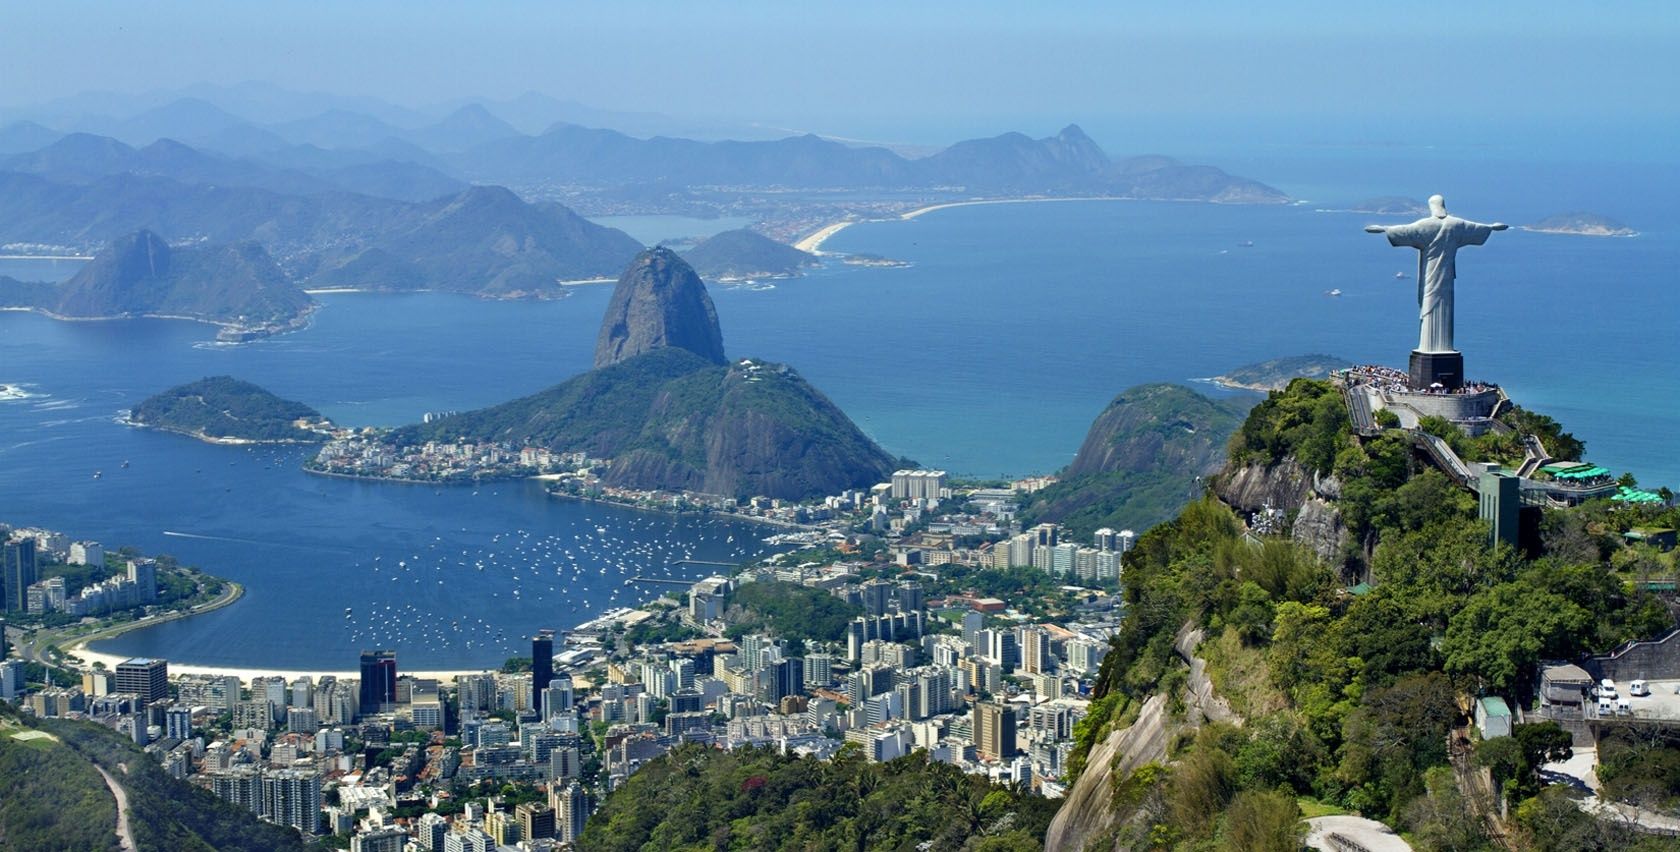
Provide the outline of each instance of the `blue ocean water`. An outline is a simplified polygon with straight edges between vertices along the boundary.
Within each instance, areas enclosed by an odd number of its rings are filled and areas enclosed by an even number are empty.
[[[0,313],[0,383],[23,383],[36,397],[0,403],[0,519],[168,553],[248,584],[248,598],[222,611],[129,634],[101,649],[239,666],[346,668],[360,646],[394,645],[409,669],[488,665],[522,649],[518,637],[542,626],[566,626],[632,594],[623,579],[681,558],[722,559],[755,552],[763,527],[707,524],[550,499],[526,482],[443,489],[309,477],[296,468],[305,450],[216,446],[117,425],[116,412],[162,387],[228,372],[313,405],[343,424],[400,424],[429,411],[487,406],[543,387],[586,369],[609,287],[584,285],[557,302],[489,302],[448,295],[330,294],[309,330],[243,346],[215,346],[209,328],[181,322],[58,323],[28,314]],[[953,207],[908,221],[856,224],[824,246],[910,261],[908,269],[828,266],[773,286],[712,288],[729,353],[791,362],[890,451],[967,475],[1052,472],[1070,460],[1091,420],[1116,393],[1141,381],[1190,381],[1268,357],[1317,352],[1402,366],[1416,338],[1415,298],[1413,254],[1360,231],[1368,216],[1286,208],[1106,201]],[[1672,437],[1680,432],[1680,369],[1673,359],[1680,309],[1673,297],[1680,228],[1672,210],[1598,204],[1643,231],[1636,239],[1607,239],[1506,232],[1460,255],[1458,338],[1471,376],[1501,382],[1520,403],[1556,416],[1588,442],[1590,459],[1651,484],[1680,483]],[[1470,218],[1525,222],[1553,212],[1539,192],[1501,202],[1494,186],[1468,184],[1454,210]],[[1349,199],[1397,191],[1376,185],[1344,191]],[[1573,172],[1552,181],[1579,189],[1594,182]]]

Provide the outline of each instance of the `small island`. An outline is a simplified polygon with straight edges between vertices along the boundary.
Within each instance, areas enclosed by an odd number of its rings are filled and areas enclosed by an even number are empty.
[[[1227,389],[1252,391],[1262,393],[1283,389],[1293,380],[1299,378],[1321,379],[1328,377],[1331,372],[1353,366],[1351,362],[1337,357],[1319,354],[1310,354],[1272,359],[1240,367],[1208,380],[1214,384]]]
[[[332,424],[317,411],[301,403],[283,399],[254,384],[226,376],[216,376],[174,387],[147,399],[134,407],[128,418],[129,424],[178,433],[209,442],[231,444],[262,443],[320,443],[332,437]]]
[[[1424,202],[1414,198],[1399,196],[1384,196],[1364,200],[1347,208],[1348,212],[1382,215],[1427,215],[1428,209]]]
[[[1638,235],[1637,231],[1615,220],[1596,214],[1581,212],[1574,212],[1550,216],[1530,224],[1521,226],[1522,230],[1543,233],[1588,236],[1617,237],[1629,237]]]
[[[911,266],[910,262],[864,253],[853,253],[842,256],[842,263],[846,265],[876,268],[903,268]]]

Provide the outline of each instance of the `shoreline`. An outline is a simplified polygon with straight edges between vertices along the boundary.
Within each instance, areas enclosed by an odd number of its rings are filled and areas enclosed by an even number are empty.
[[[145,621],[131,621],[93,632],[59,648],[65,658],[76,657],[89,666],[98,661],[111,669],[131,656],[93,649],[90,645],[117,638],[130,632],[155,626],[162,623],[208,613],[231,605],[244,597],[245,587],[237,582],[225,580],[230,588],[229,593],[192,609],[170,613]],[[350,679],[360,677],[359,672],[353,670],[333,671],[302,669],[273,669],[231,665],[197,664],[182,662],[167,657],[171,675],[236,675],[246,682],[258,677],[283,676],[290,680],[302,675],[316,676],[329,675]],[[457,676],[496,669],[492,668],[404,672],[419,677],[434,677],[452,684]]]
[[[309,446],[325,441],[310,441],[290,439],[249,439],[233,437],[223,437],[211,436],[200,431],[194,432],[168,426],[144,423],[123,417],[119,422],[123,425],[133,428],[152,430],[191,438],[208,444],[228,446],[281,445]]]
[[[597,497],[589,497],[544,489],[549,497],[610,506],[617,508],[645,512],[672,517],[703,517],[753,523],[789,530],[810,531],[817,527],[772,519],[714,510],[685,510],[681,511],[624,502]],[[543,475],[531,478],[543,480]]]
[[[1150,201],[1216,203],[1222,202],[1194,199],[1169,199],[1137,198],[1118,196],[1077,196],[1067,197],[1045,196],[959,200],[930,204],[891,216],[865,219],[850,218],[830,223],[792,244],[794,248],[821,256],[828,253],[821,251],[822,244],[850,226],[862,222],[881,222],[908,221],[936,211],[952,208],[987,205],[1056,202],[1129,202]]]
[[[58,646],[65,657],[79,657],[91,663],[97,660],[106,662],[108,667],[114,667],[115,662],[123,662],[127,657],[94,650],[88,647],[92,643],[114,639],[131,632],[165,623],[211,612],[230,606],[243,598],[246,590],[243,584],[230,580],[222,579],[228,588],[226,592],[216,598],[188,609],[165,613],[151,619],[130,621],[97,630],[76,638],[67,645]]]
[[[818,230],[794,243],[792,247],[798,250],[821,256],[825,254],[821,249],[821,245],[836,234],[860,220],[847,219],[826,225]]]
[[[142,312],[100,316],[68,316],[38,306],[16,305],[0,307],[0,311],[31,313],[61,322],[106,322],[141,319],[183,321],[208,325],[218,329],[214,344],[235,345],[302,330],[312,325],[319,304],[312,304],[303,313],[278,325],[251,326],[196,316]]]

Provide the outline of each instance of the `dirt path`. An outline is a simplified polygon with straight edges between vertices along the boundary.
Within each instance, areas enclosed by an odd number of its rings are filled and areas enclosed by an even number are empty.
[[[120,783],[109,773],[103,767],[95,766],[115,798],[117,806],[117,821],[116,832],[120,838],[121,848],[127,852],[132,852],[138,848],[134,840],[129,823],[128,802],[126,792]]]

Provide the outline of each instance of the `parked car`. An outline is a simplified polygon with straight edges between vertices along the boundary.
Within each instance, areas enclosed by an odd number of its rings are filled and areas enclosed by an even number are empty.
[[[1641,697],[1650,695],[1650,691],[1647,681],[1640,679],[1636,679],[1631,682],[1629,690],[1630,695]]]
[[[1601,698],[1617,699],[1618,695],[1616,685],[1612,679],[1606,678],[1600,681],[1597,695]]]

